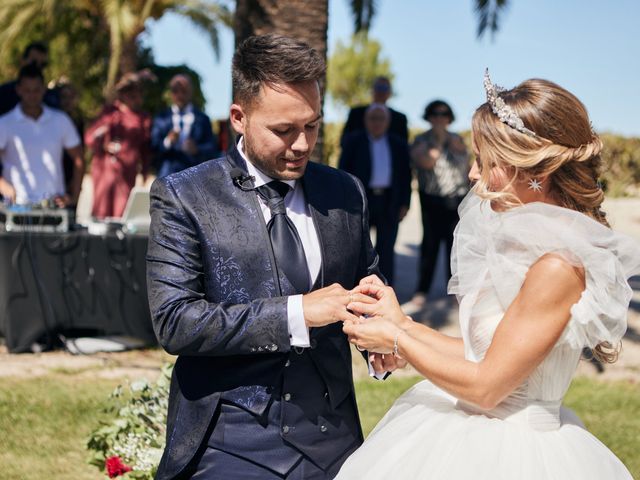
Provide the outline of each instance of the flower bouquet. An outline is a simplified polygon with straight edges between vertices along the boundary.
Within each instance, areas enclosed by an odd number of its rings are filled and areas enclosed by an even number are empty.
[[[153,480],[164,447],[166,419],[172,363],[162,367],[160,378],[154,383],[148,383],[145,379],[130,384],[127,389],[119,385],[110,396],[112,403],[106,412],[114,417],[110,421],[102,421],[90,436],[86,446],[91,452],[89,463],[98,467],[110,478],[119,478],[130,480]]]

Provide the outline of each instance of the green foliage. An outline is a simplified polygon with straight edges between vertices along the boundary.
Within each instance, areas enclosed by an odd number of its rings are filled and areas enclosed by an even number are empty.
[[[4,480],[30,480],[53,479],[95,480],[105,478],[86,462],[85,438],[102,416],[102,411],[107,404],[107,396],[117,383],[109,379],[96,379],[95,375],[79,374],[73,375],[51,374],[46,376],[26,379],[19,377],[2,377],[0,384],[0,460],[2,467],[0,477]]]
[[[84,116],[92,117],[98,112],[118,73],[131,70],[141,63],[156,73],[160,80],[156,86],[152,86],[150,92],[159,100],[166,84],[161,81],[173,73],[189,73],[194,81],[196,103],[203,100],[199,86],[199,77],[191,70],[183,66],[171,67],[161,67],[149,64],[149,53],[139,48],[137,39],[144,30],[147,20],[158,19],[169,12],[185,17],[197,28],[207,35],[217,55],[219,47],[218,26],[231,24],[230,0],[211,1],[207,0],[135,0],[124,2],[120,0],[5,0],[0,3],[0,55],[4,59],[0,66],[0,82],[14,79],[20,66],[21,52],[31,41],[46,41],[50,47],[49,66],[46,72],[48,79],[55,81],[63,77],[69,80],[79,93],[79,107]],[[152,111],[157,109],[156,104],[151,103]]]
[[[123,393],[117,397],[109,397],[109,393],[117,383],[110,379],[101,378],[79,371],[65,375],[56,373],[34,378],[3,377],[0,386],[0,457],[3,480],[38,480],[46,478],[72,478],[76,480],[99,480],[105,476],[86,463],[86,438],[99,422],[101,426],[114,424],[118,417],[119,408],[128,407],[130,412],[139,406],[126,403],[142,393]],[[605,382],[579,377],[573,382],[566,399],[567,406],[575,410],[593,434],[601,440],[623,460],[635,478],[640,478],[640,409],[640,385],[629,382]],[[358,401],[364,433],[368,434],[397,397],[422,378],[395,375],[383,382],[373,380],[366,377],[355,381]],[[166,388],[156,389],[152,384],[144,395],[166,397]],[[160,417],[154,417],[153,424],[164,424]],[[124,478],[135,478],[130,471]],[[140,426],[144,421],[138,420],[132,423]],[[162,377],[167,378],[167,370]]]
[[[588,429],[592,433],[618,456],[630,471],[634,478],[640,478],[640,457],[638,453],[640,448],[640,386],[634,382],[597,382],[584,378],[574,379],[565,401],[566,406],[576,411]]]
[[[603,141],[604,145],[602,156],[605,166],[605,170],[601,178],[606,194],[612,196],[631,196],[640,194],[640,138],[626,137],[610,134],[602,134],[601,137]]]
[[[338,40],[335,51],[328,61],[327,78],[327,90],[331,97],[332,101],[338,105],[347,107],[356,105],[369,103],[371,95],[371,87],[375,78],[379,76],[386,76],[393,82],[394,75],[391,71],[389,58],[381,58],[381,44],[377,41],[368,38],[365,33],[360,33],[353,36],[350,45],[346,45]]]
[[[323,164],[337,168],[340,154],[340,138],[343,127],[343,123],[324,123],[323,126],[324,135],[323,154]]]
[[[133,470],[122,477],[126,479],[152,480],[160,460],[164,446],[166,419],[172,364],[166,364],[162,369],[159,379],[152,385],[143,380],[132,383],[126,392],[120,385],[115,389],[110,398],[113,403],[106,411],[112,415],[112,420],[101,422],[100,426],[92,433],[87,443],[87,448],[92,452],[88,462],[104,471],[106,459],[113,456],[120,457],[124,464],[130,466]]]
[[[88,11],[72,11],[59,5],[53,11],[46,8],[47,2],[31,2],[25,11],[32,14],[27,17],[15,17],[16,2],[0,2],[0,30],[8,26],[16,26],[19,18],[25,21],[17,30],[5,29],[0,36],[0,53],[4,61],[0,64],[0,81],[9,81],[16,77],[20,66],[22,52],[27,45],[34,41],[47,41],[49,48],[49,66],[44,73],[51,85],[61,78],[66,78],[78,91],[80,111],[94,114],[102,103],[102,93],[106,77],[109,54],[109,36],[102,24],[102,20]],[[47,21],[54,17],[56,22]]]

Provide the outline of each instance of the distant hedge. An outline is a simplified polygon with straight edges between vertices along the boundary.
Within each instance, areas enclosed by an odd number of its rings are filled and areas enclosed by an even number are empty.
[[[604,144],[602,156],[606,167],[601,179],[602,183],[607,195],[616,197],[623,196],[640,196],[640,137],[628,137],[607,133],[600,134]],[[323,159],[326,164],[337,166],[340,153],[339,141],[343,123],[325,123],[324,128],[324,144]],[[462,131],[461,134],[471,152],[471,136],[470,131]],[[410,139],[423,130],[411,129]]]

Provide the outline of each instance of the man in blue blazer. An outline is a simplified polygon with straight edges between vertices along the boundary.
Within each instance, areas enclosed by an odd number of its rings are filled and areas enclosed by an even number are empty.
[[[369,239],[366,198],[363,186],[349,174],[309,161],[321,124],[321,100],[318,79],[324,75],[324,61],[305,43],[277,35],[252,36],[238,47],[233,60],[234,102],[230,109],[230,121],[241,140],[228,155],[155,181],[151,190],[151,223],[147,262],[149,301],[154,327],[161,344],[169,353],[178,355],[172,378],[167,425],[167,444],[155,478],[162,480],[185,478],[198,480],[231,479],[332,479],[348,455],[362,442],[352,378],[350,348],[340,321],[358,321],[347,308],[349,302],[370,300],[349,291],[361,281],[378,281],[377,257]],[[391,371],[398,365],[392,356],[374,356],[371,360],[376,371]]]
[[[365,185],[370,215],[370,225],[376,229],[376,250],[380,259],[380,271],[390,284],[393,284],[394,262],[394,247],[400,223],[409,209],[411,193],[411,181],[410,158],[407,144],[404,140],[390,132],[391,113],[387,107],[379,104],[373,104],[366,110],[364,118],[365,129],[347,134],[344,140],[339,164],[340,168],[356,176]]]
[[[188,75],[178,74],[171,79],[169,85],[172,104],[170,108],[162,112],[155,117],[152,125],[151,142],[155,156],[154,162],[159,178],[185,169],[214,158],[218,155],[217,142],[216,138],[212,131],[211,122],[208,116],[199,110],[191,103],[193,87]]]

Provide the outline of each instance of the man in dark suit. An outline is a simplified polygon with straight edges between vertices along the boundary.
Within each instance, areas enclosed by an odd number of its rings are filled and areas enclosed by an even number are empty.
[[[380,259],[380,270],[389,283],[393,284],[394,256],[394,247],[398,231],[399,224],[408,212],[411,194],[411,181],[410,158],[407,143],[389,131],[391,115],[387,107],[374,103],[366,110],[364,123],[365,129],[348,134],[344,140],[339,164],[340,168],[358,177],[365,186],[369,207],[369,224],[376,229],[376,250]]]
[[[386,77],[381,76],[376,78],[372,86],[372,104],[354,107],[350,111],[341,136],[341,146],[347,134],[357,131],[365,130],[364,116],[367,110],[371,105],[376,105],[386,106],[386,103],[391,96],[392,92],[390,80]],[[387,107],[390,113],[389,132],[396,135],[408,144],[408,129],[406,116],[402,113]]]
[[[160,178],[214,158],[218,155],[216,138],[212,131],[211,122],[208,116],[195,107],[191,102],[193,89],[191,81],[187,75],[179,74],[172,78],[169,85],[172,104],[170,108],[162,112],[154,118],[151,135],[151,142],[155,157],[154,161],[158,177]]]
[[[226,156],[157,180],[151,188],[151,224],[147,261],[149,302],[154,326],[161,345],[170,353],[179,355],[172,376],[167,426],[167,443],[156,479],[332,479],[345,459],[362,441],[352,379],[350,348],[339,321],[358,321],[346,307],[352,301],[369,299],[348,291],[360,282],[378,281],[377,257],[369,239],[366,198],[363,186],[351,175],[309,161],[321,124],[321,100],[318,81],[324,73],[324,60],[306,44],[279,35],[263,35],[243,41],[234,55],[232,70],[234,102],[230,108],[230,123],[240,137],[237,147]],[[377,372],[393,370],[397,364],[391,355],[370,358]]]

